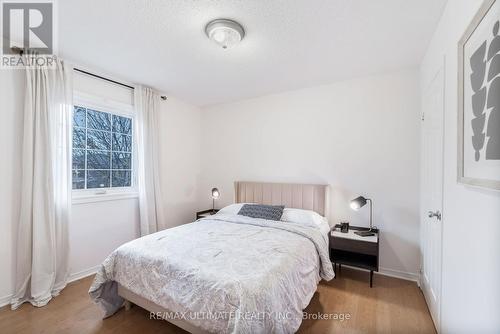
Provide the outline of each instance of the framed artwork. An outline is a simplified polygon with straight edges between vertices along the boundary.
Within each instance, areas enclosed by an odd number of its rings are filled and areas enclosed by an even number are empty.
[[[483,4],[467,29],[458,46],[458,137],[458,182],[470,185],[500,190],[500,31],[500,0],[486,0]]]

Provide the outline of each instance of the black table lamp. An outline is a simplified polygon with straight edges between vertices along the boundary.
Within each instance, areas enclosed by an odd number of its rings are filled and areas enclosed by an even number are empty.
[[[364,196],[360,196],[356,198],[352,200],[351,199],[350,205],[353,210],[357,211],[364,206],[369,202],[370,206],[370,228],[368,231],[356,232],[355,233],[362,236],[375,235],[371,232],[373,227],[372,221],[373,217],[373,203],[371,199],[363,197]]]
[[[217,188],[213,188],[212,191],[213,207],[212,211],[215,212],[215,200],[219,198],[220,197],[220,193],[218,189]]]

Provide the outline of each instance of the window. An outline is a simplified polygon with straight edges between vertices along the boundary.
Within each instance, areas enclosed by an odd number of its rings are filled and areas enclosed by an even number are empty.
[[[79,105],[75,105],[73,112],[73,141],[72,164],[72,186],[73,190],[91,189],[124,188],[133,186],[133,118]]]

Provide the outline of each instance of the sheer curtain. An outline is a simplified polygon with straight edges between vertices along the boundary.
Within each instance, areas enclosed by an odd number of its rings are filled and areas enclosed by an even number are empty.
[[[19,223],[17,229],[17,241],[15,291],[10,307],[14,310],[24,302],[29,302],[35,306],[44,306],[65,287],[68,275],[68,229],[71,205],[71,132],[72,98],[72,67],[59,59],[53,69],[34,65],[26,69],[26,89],[25,94],[21,192],[21,209]]]
[[[139,86],[134,89],[135,95],[135,104],[137,112],[138,128],[136,135],[138,162],[138,177],[140,212],[140,228],[141,236],[156,232],[165,228],[162,198],[160,186],[159,151],[159,106],[160,98],[159,94],[150,88]]]

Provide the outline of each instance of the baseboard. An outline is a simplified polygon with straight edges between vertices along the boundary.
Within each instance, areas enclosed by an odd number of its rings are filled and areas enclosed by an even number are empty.
[[[10,304],[11,299],[12,297],[12,293],[11,295],[3,296],[5,297],[0,297],[0,308],[5,306],[9,304]]]
[[[98,265],[82,271],[75,273],[69,275],[68,279],[68,283],[76,281],[83,278],[87,277],[96,273],[100,266],[101,265]]]
[[[68,279],[68,283],[70,283],[89,276],[95,274],[99,268],[100,266],[101,265],[93,267],[92,267],[88,269],[75,273],[69,275]],[[9,304],[12,298],[12,294],[2,297],[0,297],[0,307],[3,307]]]
[[[386,268],[379,268],[379,272],[378,273],[385,276],[388,276],[397,278],[412,281],[418,283],[418,277],[419,277],[417,273],[412,273]]]
[[[395,270],[387,268],[379,267],[379,271],[373,273],[380,275],[392,277],[401,279],[416,282],[418,285],[418,274],[416,273],[410,273],[397,270]],[[357,270],[364,271],[368,272],[369,270],[364,269],[356,267],[354,267],[346,265],[342,265],[342,267],[346,267],[351,268]]]

